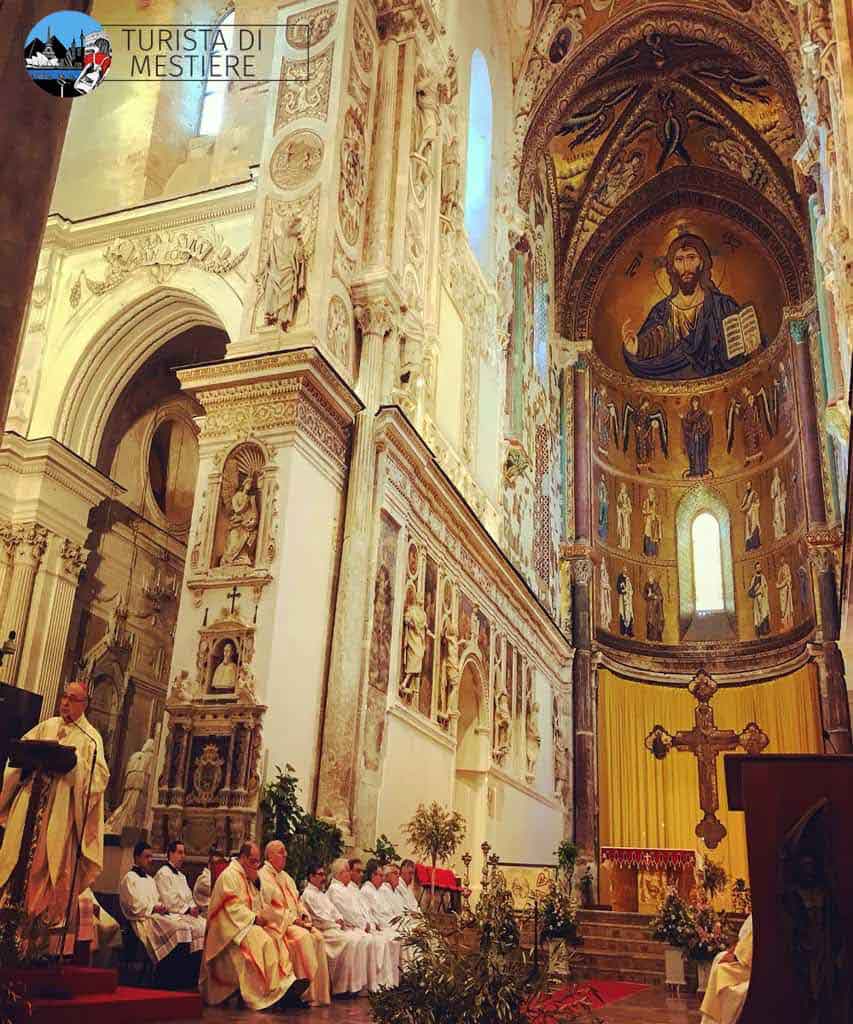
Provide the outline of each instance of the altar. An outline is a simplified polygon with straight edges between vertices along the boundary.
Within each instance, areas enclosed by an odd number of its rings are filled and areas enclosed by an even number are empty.
[[[613,911],[654,915],[657,911],[669,884],[674,885],[682,899],[686,901],[695,887],[696,853],[690,850],[602,847],[600,861],[600,878],[599,897],[601,904],[610,905]]]

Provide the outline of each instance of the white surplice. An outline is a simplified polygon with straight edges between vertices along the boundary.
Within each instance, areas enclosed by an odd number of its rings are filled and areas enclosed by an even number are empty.
[[[352,882],[347,887],[334,878],[329,886],[327,894],[338,912],[338,916],[344,920],[345,928],[353,930],[361,935],[367,951],[367,986],[370,991],[375,991],[384,985],[390,985],[393,974],[392,965],[387,943],[377,933],[373,932],[370,918],[358,889]]]
[[[330,974],[332,993],[336,995],[346,993],[357,993],[367,985],[367,935],[354,929],[346,930],[341,928],[337,921],[342,917],[328,895],[309,882],[302,894],[302,899],[311,916],[314,927],[321,931],[324,939]]]
[[[192,894],[193,900],[201,912],[206,916],[209,906],[212,888],[211,874],[210,869],[206,866],[198,877],[193,888]]]
[[[175,949],[178,944],[186,942],[194,952],[202,949],[203,939],[200,945],[188,923],[190,918],[179,915],[154,914],[154,907],[162,902],[155,879],[139,869],[133,867],[122,880],[119,893],[121,908],[152,960],[159,962]]]
[[[398,929],[391,924],[392,918],[399,917],[399,908],[395,907],[393,914],[389,914],[389,908],[380,891],[371,882],[367,881],[361,886],[361,896],[368,910],[377,935],[387,943],[390,969],[390,978],[388,984],[392,987],[399,985],[399,973],[402,945]]]
[[[419,904],[412,888],[409,887],[401,877],[396,892],[400,898],[406,910],[414,914],[422,914]]]
[[[735,960],[729,962],[722,959],[726,954],[722,953],[715,958],[711,970],[705,995],[700,1009],[702,1024],[737,1024],[748,990],[753,952],[752,916],[749,915],[742,926],[734,950]]]
[[[155,880],[160,896],[160,901],[172,915],[185,917],[193,935],[192,952],[203,949],[206,924],[204,916],[194,916],[189,912],[196,906],[185,875],[168,863],[161,867],[155,875]]]

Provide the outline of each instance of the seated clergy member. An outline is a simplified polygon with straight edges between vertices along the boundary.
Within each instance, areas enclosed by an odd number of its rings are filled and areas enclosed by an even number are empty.
[[[400,878],[396,893],[407,912],[423,916],[422,912],[414,892],[415,863],[409,859],[401,861],[400,870]]]
[[[383,870],[383,883],[379,891],[379,898],[387,924],[399,927],[403,920],[404,914],[402,895],[398,893],[400,881],[400,871],[396,864],[387,864]]]
[[[387,942],[391,971],[390,985],[395,988],[399,983],[399,970],[402,947],[398,930],[391,924],[391,917],[380,897],[380,889],[384,881],[383,871],[376,859],[370,859],[364,872],[365,880],[361,887],[361,895],[368,909],[375,931]],[[400,911],[395,906],[393,917],[400,917]],[[353,868],[354,878],[356,873]]]
[[[392,975],[392,966],[386,940],[375,933],[360,892],[357,887],[351,887],[352,876],[348,861],[344,858],[338,858],[331,866],[332,880],[329,886],[328,895],[344,922],[344,927],[353,930],[362,935],[367,951],[367,985],[370,992],[376,991],[384,985],[390,984]]]
[[[329,970],[323,933],[313,927],[310,915],[299,896],[295,881],[284,869],[288,852],[282,841],[274,840],[267,844],[264,853],[265,861],[259,873],[262,910],[268,922],[266,928],[283,937],[291,957],[296,977],[309,980],[310,986],[305,994],[305,1002],[310,1005],[330,1005]]]
[[[167,861],[154,876],[161,901],[166,907],[170,915],[178,915],[187,917],[189,926],[193,934],[193,950],[202,950],[204,943],[205,921],[194,901],[185,875],[181,870],[185,857],[185,846],[180,840],[172,840],[166,848]]]
[[[194,919],[180,915],[170,915],[160,896],[156,882],[150,874],[152,852],[149,844],[139,840],[134,848],[134,865],[121,882],[119,894],[121,908],[152,961],[158,965],[162,983],[182,987],[193,986],[198,975],[200,945],[189,923]]]
[[[241,846],[238,856],[221,873],[212,888],[200,982],[201,996],[208,1005],[218,1005],[238,990],[244,1003],[252,1010],[262,1010],[280,1003],[287,996],[296,1001],[307,988],[309,982],[295,979],[285,941],[264,929],[269,920],[259,911],[260,895],[256,885],[260,863],[260,851],[255,843],[247,842]]]
[[[750,915],[741,927],[737,942],[727,950],[716,957],[712,966],[705,995],[700,1008],[702,1024],[734,1024],[738,1019],[747,994],[751,970],[753,946],[752,916]]]
[[[326,877],[325,868],[314,863],[308,867],[308,882],[303,892],[303,901],[311,915],[313,924],[323,934],[330,973],[332,995],[357,994],[367,985],[367,936],[355,929],[346,929],[344,919],[323,889]]]
[[[197,878],[192,891],[193,900],[202,915],[207,915],[213,883],[221,872],[228,864],[227,858],[215,847],[211,847],[209,851],[208,863]]]

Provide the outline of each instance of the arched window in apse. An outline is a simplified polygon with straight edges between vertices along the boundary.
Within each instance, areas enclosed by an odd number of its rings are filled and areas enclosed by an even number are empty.
[[[719,523],[715,516],[706,511],[699,514],[692,523],[692,548],[695,594],[695,607],[697,614],[721,611],[725,608],[724,600],[721,539]]]
[[[213,135],[219,132],[223,118],[228,83],[225,71],[225,57],[231,50],[233,41],[235,12],[231,10],[222,18],[217,27],[225,44],[224,51],[218,35],[214,34],[212,38],[220,44],[208,52],[208,59],[215,54],[217,71],[212,78],[209,74],[205,82],[200,113],[198,135]]]
[[[481,51],[475,50],[471,58],[467,150],[464,209],[464,223],[471,246],[481,266],[486,267],[488,263],[490,230],[493,114],[491,88],[487,63]]]

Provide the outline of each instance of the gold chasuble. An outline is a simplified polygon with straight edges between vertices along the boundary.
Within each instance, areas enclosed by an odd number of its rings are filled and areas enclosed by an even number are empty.
[[[88,888],[100,873],[103,865],[104,794],[109,778],[101,736],[82,714],[73,724],[67,724],[58,716],[44,720],[23,736],[23,740],[57,741],[76,750],[77,764],[71,771],[51,780],[39,839],[30,868],[26,911],[33,917],[43,914],[46,925],[57,926],[64,921],[78,840],[82,833],[82,849],[75,883],[76,895]],[[23,835],[32,787],[32,780],[21,780],[21,770],[8,767],[4,775],[0,803],[0,823],[5,829],[0,857],[0,892],[5,886],[17,863],[22,847],[30,845],[31,837]],[[86,802],[94,753],[95,763],[87,814]]]
[[[717,775],[720,803],[718,817],[729,833],[716,850],[708,852],[694,832],[700,817],[696,757],[675,751],[663,761],[654,759],[643,743],[654,724],[662,723],[673,730],[692,727],[696,703],[686,688],[655,685],[625,679],[605,669],[599,669],[598,737],[601,846],[605,847],[698,850],[725,868],[731,881],[749,878],[743,813],[729,813],[724,773],[724,756],[717,757]],[[713,701],[718,727],[739,729],[745,722],[756,721],[771,740],[765,753],[823,753],[818,684],[814,667],[810,665],[774,681],[738,687],[721,686]]]
[[[283,939],[254,923],[260,904],[260,894],[253,886],[239,862],[233,859],[216,881],[211,897],[201,972],[199,983],[203,999],[209,1006],[221,1003],[239,988],[242,999],[251,1010],[263,1010],[278,1002],[287,992],[295,980],[288,951]]]

